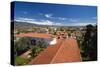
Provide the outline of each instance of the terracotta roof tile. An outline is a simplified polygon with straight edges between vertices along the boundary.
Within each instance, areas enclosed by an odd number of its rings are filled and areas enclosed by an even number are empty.
[[[81,61],[81,57],[79,48],[78,47],[77,43],[75,39],[70,38],[68,39],[64,39],[66,40],[62,39],[56,40],[59,42],[55,45],[51,46],[49,46],[43,51],[35,58],[28,64],[44,64],[55,63],[70,62],[77,61]]]
[[[14,35],[17,37],[33,37],[46,38],[51,38],[51,35],[50,34],[40,33],[24,33],[26,34],[22,33],[20,34]]]

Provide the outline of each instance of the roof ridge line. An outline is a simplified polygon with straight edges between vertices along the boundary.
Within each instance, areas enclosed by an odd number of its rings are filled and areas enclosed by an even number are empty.
[[[60,50],[62,46],[63,45],[61,45],[56,53],[52,59],[50,63],[52,63]],[[61,44],[63,44],[65,42],[62,40]]]

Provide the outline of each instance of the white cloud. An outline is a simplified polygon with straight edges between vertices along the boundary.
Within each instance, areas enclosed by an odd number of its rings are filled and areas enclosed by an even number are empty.
[[[55,18],[51,16],[54,16],[51,14],[46,14],[40,13],[38,14],[47,18]]]
[[[66,23],[66,26],[85,26],[89,24],[96,25],[96,23],[94,22],[84,22],[80,21],[76,23],[72,22],[68,23]]]
[[[54,22],[47,20],[42,20],[41,22],[37,21],[38,22],[31,22],[34,23],[44,25],[53,25]]]
[[[16,18],[15,21],[21,22],[25,22],[37,24],[42,25],[59,25],[59,26],[63,24],[61,23],[55,22],[49,21],[51,20],[46,20],[36,21],[35,19],[27,18]]]
[[[30,22],[35,21],[35,19],[25,18],[15,18],[15,21],[24,22]]]
[[[15,21],[24,22],[32,23],[42,25],[52,25],[65,26],[84,26],[90,24],[96,25],[95,24],[97,23],[94,21],[80,21],[76,19],[73,19],[69,18],[69,20],[63,23],[64,22],[55,22],[48,20],[43,20],[37,21],[36,19],[26,18],[16,18]]]
[[[69,21],[72,22],[79,22],[77,21],[79,20],[75,19],[70,18]]]
[[[52,14],[45,14],[44,16],[47,18],[52,18]]]
[[[67,18],[62,17],[58,17],[59,20],[67,20]]]
[[[61,25],[63,24],[61,23],[56,23],[54,25],[62,26]]]
[[[96,17],[92,17],[92,19],[96,20],[98,18]]]
[[[25,22],[37,24],[44,25],[53,25],[54,23],[54,22],[47,20],[36,21],[35,19],[25,18],[18,18],[14,20],[20,22]]]
[[[26,20],[27,22],[27,20],[31,21],[35,19],[25,18],[17,18],[20,20]]]
[[[54,17],[53,14],[47,14],[39,13],[39,15],[44,16],[47,18],[50,18],[60,20],[67,20],[69,18],[59,17]]]

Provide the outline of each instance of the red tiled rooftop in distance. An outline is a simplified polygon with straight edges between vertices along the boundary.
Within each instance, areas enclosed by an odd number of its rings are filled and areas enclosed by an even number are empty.
[[[75,39],[70,38],[68,39],[63,40],[63,39],[58,40],[58,43],[56,45],[50,46],[42,52],[35,58],[28,64],[43,64],[56,63],[71,62],[77,61],[81,61],[81,57],[79,48],[78,47],[77,43]]]
[[[51,38],[50,34],[40,33],[23,33],[15,35],[17,37],[32,37],[45,38]]]

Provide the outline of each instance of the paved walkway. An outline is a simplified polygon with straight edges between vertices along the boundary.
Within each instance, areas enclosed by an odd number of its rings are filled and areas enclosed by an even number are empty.
[[[25,58],[27,59],[29,54],[31,53],[31,49],[30,49],[21,55],[20,56],[20,57]]]

